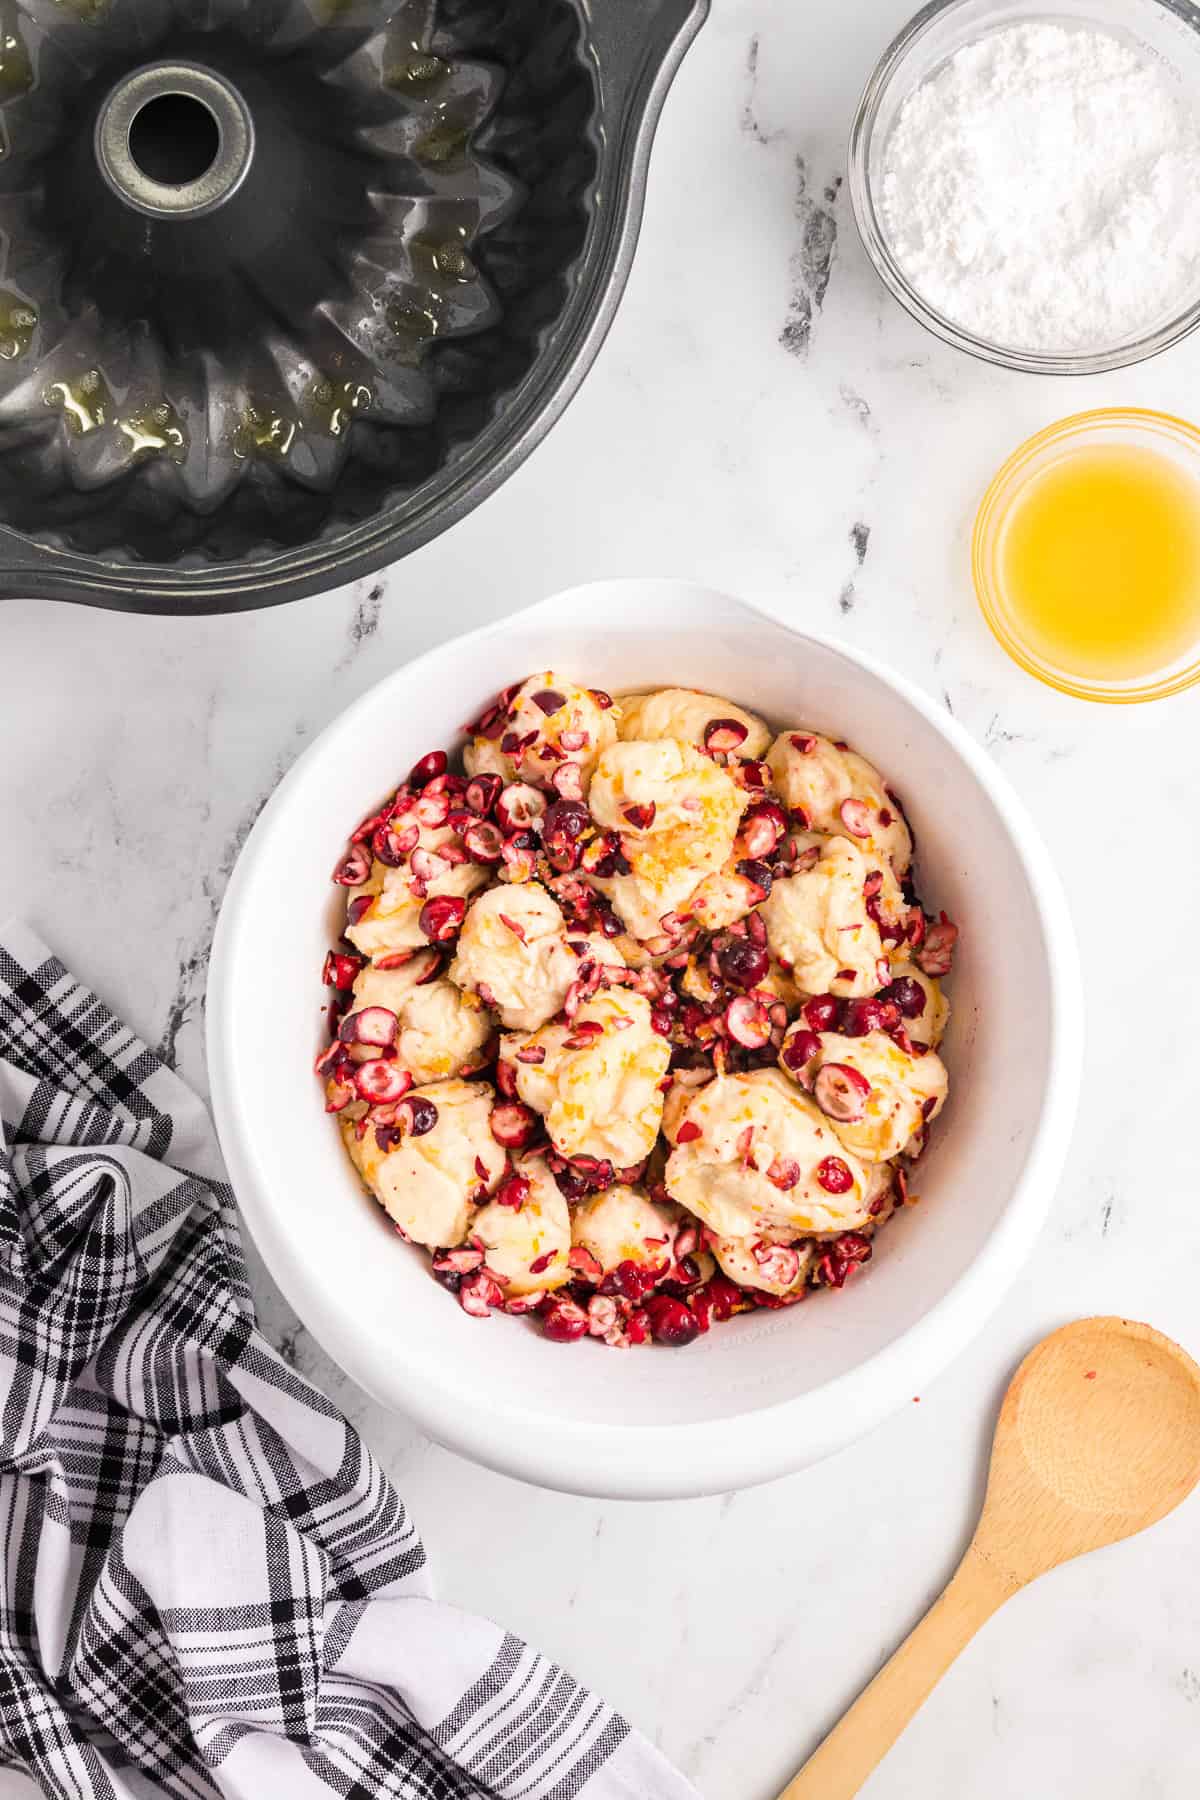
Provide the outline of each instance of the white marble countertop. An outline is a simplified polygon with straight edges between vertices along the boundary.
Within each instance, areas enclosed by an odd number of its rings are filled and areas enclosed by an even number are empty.
[[[1047,1327],[1092,1311],[1144,1317],[1196,1348],[1200,1245],[1195,1157],[1180,1118],[1195,1109],[1200,970],[1191,939],[1200,867],[1194,788],[1200,693],[1141,709],[1090,707],[1039,688],[995,649],[975,611],[965,555],[972,508],[995,467],[1024,435],[1073,409],[1119,401],[1200,413],[1200,337],[1141,369],[1070,383],[1008,375],[971,362],[925,336],[880,289],[858,246],[843,181],[847,124],[862,81],[907,2],[718,0],[668,102],[654,158],[644,237],[619,320],[579,398],[514,480],[455,530],[376,581],[263,614],[179,622],[23,603],[0,606],[4,773],[0,788],[0,914],[20,908],[73,967],[203,1086],[202,1012],[207,954],[226,876],[260,804],[302,746],[369,683],[441,637],[571,583],[602,575],[672,573],[726,586],[872,650],[944,700],[1021,790],[1057,855],[1081,938],[1092,1014],[1084,1104],[1064,1184],[1033,1262],[978,1342],[916,1405],[831,1463],[764,1489],[676,1505],[601,1504],[535,1491],[462,1463],[368,1401],[331,1366],[257,1269],[266,1328],[363,1428],[415,1511],[446,1598],[502,1617],[607,1693],[716,1800],[768,1800],[948,1577],[977,1507],[995,1402],[1016,1360]],[[1200,1785],[1200,1500],[1143,1538],[1060,1571],[1012,1603],[971,1648],[865,1791],[872,1799],[1088,1795],[1090,1800],[1191,1800]]]

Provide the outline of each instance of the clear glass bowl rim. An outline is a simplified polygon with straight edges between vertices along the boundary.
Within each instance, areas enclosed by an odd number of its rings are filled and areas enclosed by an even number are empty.
[[[1147,678],[1138,686],[1118,686],[1077,676],[1043,662],[1009,627],[1006,608],[1002,604],[1003,588],[995,574],[991,547],[998,537],[997,515],[1003,517],[1022,488],[1022,472],[1046,447],[1085,438],[1090,431],[1123,425],[1139,431],[1152,426],[1184,443],[1195,458],[1200,478],[1200,428],[1186,419],[1159,410],[1130,407],[1096,408],[1060,419],[1024,440],[1004,461],[989,484],[976,512],[971,539],[971,569],[976,595],[984,620],[1002,649],[1029,674],[1058,691],[1077,698],[1111,704],[1138,704],[1178,694],[1200,682],[1200,634],[1187,664],[1174,664],[1163,674]]]
[[[1038,374],[1089,375],[1127,367],[1147,359],[1178,343],[1200,325],[1200,297],[1185,311],[1148,334],[1098,352],[1057,355],[1018,349],[981,338],[948,319],[922,297],[893,257],[875,207],[869,172],[872,135],[882,101],[910,49],[939,18],[972,4],[975,0],[930,0],[907,23],[882,53],[863,90],[850,129],[847,166],[851,201],[860,240],[880,280],[910,316],[941,340],[983,361],[1015,371]],[[1200,37],[1200,11],[1187,0],[1143,0],[1147,4],[1167,13]],[[1012,15],[1044,19],[1053,14],[1053,0],[1044,5],[1013,4]]]

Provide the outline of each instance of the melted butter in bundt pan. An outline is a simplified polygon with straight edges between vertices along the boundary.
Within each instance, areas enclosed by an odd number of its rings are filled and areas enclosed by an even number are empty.
[[[677,63],[707,9],[707,0],[646,0],[640,7],[562,0],[0,0],[0,232],[0,591],[154,611],[216,611],[280,602],[357,577],[401,556],[463,515],[511,471],[560,413],[597,350],[629,269],[653,124]]]

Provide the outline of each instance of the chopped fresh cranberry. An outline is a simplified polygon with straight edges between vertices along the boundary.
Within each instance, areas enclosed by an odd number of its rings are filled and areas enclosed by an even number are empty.
[[[462,1275],[471,1273],[482,1266],[484,1259],[484,1252],[476,1248],[465,1247],[460,1249],[442,1250],[433,1253],[432,1266],[435,1273],[453,1272]]]
[[[754,988],[767,977],[770,967],[770,957],[765,947],[745,937],[732,937],[716,954],[721,977],[731,985],[743,989]]]
[[[466,806],[481,817],[487,817],[491,812],[503,788],[502,778],[496,773],[478,774],[469,782],[465,792]]]
[[[628,803],[621,807],[622,815],[632,831],[647,832],[652,828],[656,815],[656,804],[652,801],[643,804]]]
[[[829,1117],[839,1122],[852,1123],[862,1119],[871,1093],[871,1084],[861,1072],[849,1064],[831,1062],[823,1065],[817,1074],[814,1086],[814,1096],[822,1111]]]
[[[958,928],[942,911],[938,922],[928,926],[925,932],[923,945],[916,953],[915,959],[924,973],[935,978],[945,976],[950,970],[956,943],[959,933]]]
[[[407,1114],[409,1135],[415,1137],[426,1135],[437,1126],[439,1114],[436,1104],[423,1096],[409,1094],[400,1103],[400,1110]]]
[[[656,1342],[679,1348],[692,1342],[701,1330],[696,1317],[682,1301],[664,1295],[654,1294],[645,1299],[644,1309],[649,1319],[651,1332]]]
[[[582,770],[576,762],[566,761],[554,769],[550,777],[551,783],[557,795],[564,800],[583,801],[583,785]]]
[[[798,753],[806,755],[814,752],[817,746],[817,737],[810,734],[790,733],[789,738],[789,743]]]
[[[544,689],[535,693],[530,697],[533,704],[545,715],[549,717],[566,705],[566,697],[554,689]]]
[[[779,1191],[789,1192],[799,1184],[802,1176],[801,1166],[795,1158],[777,1155],[772,1161],[766,1172],[767,1178]]]
[[[527,1202],[532,1191],[531,1181],[510,1168],[495,1191],[495,1199],[501,1205],[519,1211]]]
[[[661,1264],[653,1266],[626,1259],[605,1275],[601,1287],[602,1294],[617,1295],[638,1303],[655,1288],[663,1272]]]
[[[680,1125],[676,1134],[676,1145],[683,1145],[700,1139],[702,1135],[701,1127],[693,1121],[685,1119]]]
[[[856,798],[848,798],[842,802],[839,808],[839,814],[842,824],[851,836],[860,839],[869,838],[871,833],[871,810],[865,802]]]
[[[604,1272],[601,1264],[592,1252],[582,1246],[574,1246],[568,1253],[568,1263],[571,1269],[587,1281],[598,1283],[603,1277]]]
[[[802,1011],[805,1020],[812,1030],[818,1033],[833,1030],[837,1024],[841,1010],[841,1003],[834,995],[824,995],[811,998],[804,1003]]]
[[[579,862],[584,834],[591,828],[590,813],[580,799],[558,798],[550,805],[545,815],[542,842],[547,856],[554,868],[561,873],[570,873]]]
[[[565,1296],[555,1296],[546,1305],[540,1315],[544,1335],[555,1342],[566,1343],[575,1342],[589,1335],[590,1325],[588,1313],[574,1301]]]
[[[428,900],[422,908],[419,918],[419,926],[424,935],[433,943],[446,943],[455,937],[461,928],[466,912],[466,900],[459,896],[441,895]]]
[[[447,822],[451,809],[451,797],[445,792],[431,792],[421,796],[414,809],[417,822],[422,826],[432,829],[439,828]]]
[[[820,1041],[816,1033],[800,1026],[791,1030],[785,1038],[782,1050],[782,1061],[787,1071],[798,1077],[802,1075],[813,1058],[820,1052]]]
[[[355,1072],[355,1083],[359,1096],[370,1103],[391,1103],[401,1099],[413,1084],[412,1075],[393,1060],[378,1059],[360,1065]]]
[[[881,1003],[891,1003],[898,1007],[901,1014],[911,1020],[920,1017],[926,1006],[926,993],[919,981],[911,977],[901,977],[885,986],[877,997]]]
[[[398,1027],[397,1015],[391,1010],[378,1006],[373,1006],[345,1015],[340,1022],[338,1036],[343,1043],[358,1043],[389,1048],[394,1042]]]
[[[535,827],[547,810],[547,800],[545,794],[527,783],[517,782],[504,789],[496,802],[496,819],[505,832],[519,832]]]
[[[511,1101],[493,1107],[490,1117],[490,1127],[493,1136],[499,1144],[508,1149],[521,1149],[527,1147],[536,1134],[539,1127],[538,1117],[531,1108],[518,1101]]]
[[[731,753],[737,750],[748,736],[748,728],[739,721],[732,719],[715,719],[709,721],[705,727],[702,740],[703,748],[710,753]]]
[[[518,884],[530,880],[536,872],[537,863],[534,851],[510,839],[503,844],[502,856],[504,879],[513,884]]]
[[[757,860],[770,857],[787,830],[787,820],[782,808],[776,802],[764,801],[751,806],[743,817],[739,833],[748,858]]]
[[[357,1097],[357,1089],[353,1083],[332,1077],[326,1084],[326,1111],[330,1113],[339,1113]]]
[[[322,975],[323,984],[341,992],[352,989],[356,978],[363,966],[363,958],[330,950],[326,957]]]
[[[485,819],[476,819],[463,831],[463,845],[474,861],[485,866],[498,864],[502,858],[504,838],[497,825]]]
[[[347,850],[343,858],[334,870],[331,878],[336,884],[348,887],[358,887],[369,879],[372,866],[371,853],[361,844],[353,844]]]
[[[770,1040],[771,1030],[770,1016],[766,1006],[746,994],[733,999],[726,1012],[725,1020],[730,1036],[742,1047],[752,1050],[762,1049]]]
[[[448,765],[448,758],[444,750],[434,750],[423,757],[415,764],[408,777],[408,785],[415,789],[423,789],[434,778],[445,773]]]
[[[885,1030],[887,1020],[883,1005],[876,998],[860,998],[845,1001],[841,1009],[840,1030],[843,1035],[853,1037],[864,1036],[871,1032]]]
[[[773,881],[772,870],[766,862],[752,858],[740,860],[736,865],[737,873],[759,891],[752,904],[758,904],[769,895]]]
[[[833,1195],[841,1195],[851,1190],[854,1185],[854,1178],[848,1165],[840,1158],[833,1156],[823,1159],[816,1169],[816,1178],[820,1186],[827,1192]]]
[[[503,1292],[498,1282],[484,1267],[462,1279],[458,1294],[460,1306],[472,1317],[487,1318],[490,1310],[501,1305],[503,1300]]]
[[[753,1254],[761,1274],[766,1282],[785,1288],[790,1287],[798,1278],[800,1267],[799,1255],[796,1250],[787,1246],[758,1243],[754,1247]]]

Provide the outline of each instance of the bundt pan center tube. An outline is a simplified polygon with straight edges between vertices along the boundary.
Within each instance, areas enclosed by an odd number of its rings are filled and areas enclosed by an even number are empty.
[[[632,260],[654,127],[676,68],[707,13],[709,0],[136,0],[0,0],[0,596],[63,599],[134,611],[213,613],[279,603],[375,572],[453,524],[505,479],[554,423],[581,382],[612,320]]]

